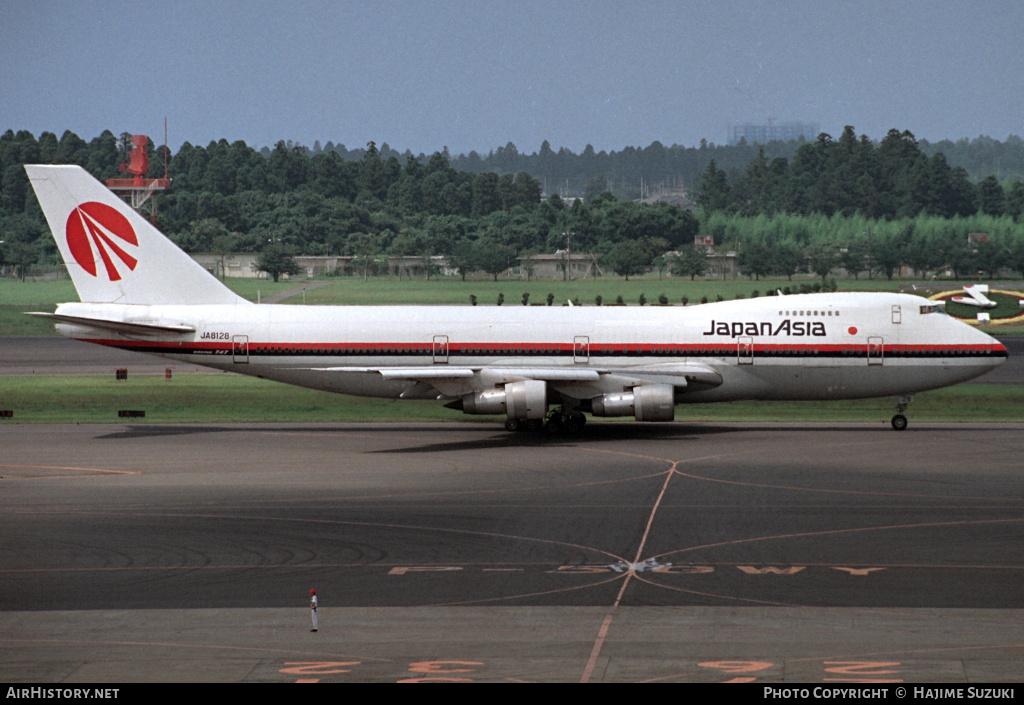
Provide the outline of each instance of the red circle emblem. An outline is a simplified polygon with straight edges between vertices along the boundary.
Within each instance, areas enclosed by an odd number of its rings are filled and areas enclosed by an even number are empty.
[[[852,326],[848,328],[848,333],[851,335],[856,335],[857,333],[857,328]]]
[[[78,264],[92,276],[98,276],[97,267],[97,259],[102,261],[108,277],[112,282],[122,279],[114,260],[115,255],[130,271],[135,269],[138,260],[126,252],[122,246],[124,242],[137,248],[138,242],[136,234],[128,220],[113,207],[97,202],[86,202],[75,208],[68,217],[66,228],[66,238],[71,253]]]

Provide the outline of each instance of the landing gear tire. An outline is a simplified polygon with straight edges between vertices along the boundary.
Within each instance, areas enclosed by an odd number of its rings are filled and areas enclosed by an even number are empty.
[[[563,424],[561,418],[558,416],[552,416],[543,424],[543,429],[547,435],[554,436],[560,435],[563,430]]]
[[[558,412],[552,413],[544,424],[543,429],[545,433],[552,436],[563,435],[576,435],[581,432],[586,422],[586,418],[583,413],[576,411],[566,413]]]
[[[566,416],[563,422],[563,426],[564,432],[568,435],[575,435],[581,432],[586,421],[585,416],[581,413],[571,413]]]
[[[517,432],[523,428],[523,423],[518,419],[510,418],[505,421],[505,427],[506,431],[513,432]]]
[[[543,419],[527,419],[525,422],[525,426],[526,430],[531,431],[539,431],[543,426]]]
[[[895,408],[896,413],[891,420],[892,429],[899,431],[905,430],[908,424],[908,419],[902,414],[914,399],[914,395],[904,395],[899,397]]]

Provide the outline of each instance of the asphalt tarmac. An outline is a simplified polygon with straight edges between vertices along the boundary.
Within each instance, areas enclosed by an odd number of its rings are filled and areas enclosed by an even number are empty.
[[[186,373],[213,373],[217,371],[195,365],[185,365],[160,357],[67,339],[60,336],[0,336],[0,376],[27,375],[113,375],[118,368],[128,369],[130,374],[163,375],[169,367],[173,374]]]
[[[507,433],[489,424],[94,426],[0,425],[0,681],[50,683],[158,681],[331,682],[430,680],[617,682],[1014,682],[1024,666],[1024,425],[914,424],[899,434],[884,420],[868,425],[592,423],[574,440]],[[320,631],[310,632],[309,589],[320,593]]]

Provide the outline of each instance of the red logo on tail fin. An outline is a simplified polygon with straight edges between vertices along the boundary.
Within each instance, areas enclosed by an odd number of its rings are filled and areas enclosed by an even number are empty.
[[[96,263],[98,258],[103,262],[108,278],[112,281],[118,281],[122,278],[111,255],[116,255],[130,271],[135,269],[138,260],[128,254],[114,237],[137,248],[138,240],[134,230],[127,219],[113,207],[97,202],[86,202],[77,207],[69,216],[66,227],[66,236],[69,248],[77,263],[92,276],[98,276]]]

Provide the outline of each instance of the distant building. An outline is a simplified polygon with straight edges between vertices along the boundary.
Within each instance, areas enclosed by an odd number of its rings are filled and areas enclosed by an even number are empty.
[[[738,145],[742,139],[747,143],[753,143],[766,144],[772,141],[788,141],[803,138],[809,141],[816,139],[820,132],[819,125],[814,123],[787,122],[779,123],[771,121],[761,124],[752,123],[730,124],[728,130],[728,145]]]
[[[192,254],[193,259],[199,263],[212,274],[218,277],[237,278],[260,278],[260,272],[256,265],[258,257],[257,253],[234,253],[222,256],[218,254],[204,253]]]
[[[666,203],[670,205],[675,205],[683,209],[691,211],[695,211],[699,208],[696,203],[689,199],[687,190],[683,188],[659,188],[640,200],[645,204]]]
[[[708,265],[706,276],[724,278],[730,276],[735,277],[739,274],[737,264],[738,254],[735,250],[721,251],[715,249],[713,235],[699,235],[694,237],[694,248],[704,251]],[[678,254],[678,252],[670,252],[665,255],[669,257]]]
[[[519,258],[521,275],[525,280],[529,272],[529,278],[546,279],[555,279],[564,277],[563,269],[568,272],[568,279],[576,280],[594,276],[603,276],[597,262],[597,256],[589,254],[569,254],[562,249],[553,254],[540,254]]]
[[[560,194],[541,192],[541,202],[547,201],[552,195],[558,196],[561,200],[564,208],[569,209],[578,201],[582,206],[585,200],[580,196],[568,196]]]
[[[425,277],[429,266],[432,274],[451,276],[457,275],[457,270],[449,266],[446,257],[434,255],[427,260],[420,256],[382,256],[371,265],[370,272],[374,275],[398,276],[401,268],[402,276],[415,277]],[[255,253],[235,253],[222,257],[218,254],[200,253],[192,257],[215,276],[231,278],[267,278],[266,274],[260,271],[257,266],[259,255]],[[364,267],[352,256],[316,256],[296,255],[293,260],[304,270],[295,277],[311,277],[329,275],[362,276]]]

